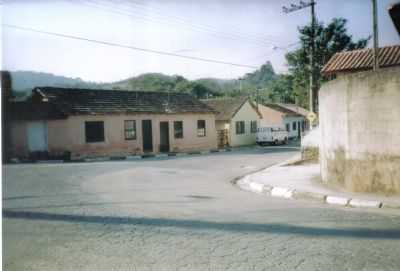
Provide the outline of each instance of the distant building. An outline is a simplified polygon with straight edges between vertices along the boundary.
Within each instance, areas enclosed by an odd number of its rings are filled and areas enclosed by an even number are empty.
[[[388,194],[393,193],[400,193],[400,54],[400,45],[379,48],[379,68],[376,72],[372,70],[373,58],[373,49],[365,49],[343,52],[335,54],[322,69],[323,74],[336,76],[337,78],[323,84],[319,92],[319,119],[321,136],[320,149],[321,174],[323,181],[343,186],[349,190],[356,191],[379,192]]]
[[[267,103],[263,104],[258,104],[258,110],[262,117],[260,122],[260,126],[273,126],[277,125],[280,126],[285,127],[288,132],[290,138],[300,138],[302,132],[306,130],[308,126],[307,125],[304,114],[305,114],[306,110],[302,108],[298,107],[296,110],[295,105],[282,104],[274,103]]]
[[[106,90],[73,89],[44,87],[37,87],[32,92],[32,96],[27,102],[13,102],[10,107],[12,148],[15,156],[26,157],[36,154],[55,156],[65,153],[69,153],[72,159],[89,156],[154,153],[163,152],[175,152],[214,149],[217,145],[215,129],[215,112],[205,104],[189,95],[176,93]]]
[[[218,136],[218,143],[219,147],[229,146],[236,147],[234,146],[252,145],[256,143],[256,138],[257,126],[261,116],[256,108],[247,97],[240,97],[236,98],[219,98],[203,100],[207,105],[217,111],[215,127],[216,127]]]

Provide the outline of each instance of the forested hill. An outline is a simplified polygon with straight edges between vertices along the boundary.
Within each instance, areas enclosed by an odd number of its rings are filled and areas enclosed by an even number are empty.
[[[241,83],[238,79],[228,79],[206,78],[195,80],[189,80],[179,75],[170,76],[159,73],[147,73],[116,82],[108,83],[102,83],[88,82],[78,78],[72,78],[45,73],[29,71],[21,71],[11,72],[13,92],[19,95],[28,92],[37,86],[71,87],[82,88],[93,88],[108,89],[131,90],[158,91],[164,91],[185,92],[190,93],[200,98],[215,96],[224,96],[247,95],[254,93],[257,88],[267,88],[276,77],[271,64],[268,62],[253,72],[247,74],[241,78]]]

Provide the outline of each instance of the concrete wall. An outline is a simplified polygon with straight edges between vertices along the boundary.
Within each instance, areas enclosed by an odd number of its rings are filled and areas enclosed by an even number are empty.
[[[360,191],[390,193],[400,193],[400,67],[382,69],[377,72],[370,71],[343,75],[334,80],[324,84],[319,92],[319,113],[321,136],[320,153],[321,171],[323,181],[339,184],[352,191]]]
[[[169,121],[169,127],[170,149],[177,152],[195,150],[204,150],[216,148],[217,146],[215,123],[215,116],[212,114],[196,114],[162,115],[153,114],[151,115],[91,115],[72,116],[64,120],[51,120],[47,121],[48,133],[48,149],[50,153],[58,153],[66,151],[70,151],[75,159],[82,156],[107,155],[138,154],[142,154],[142,120],[147,119],[152,120],[153,136],[153,148],[154,152],[159,152],[160,136],[159,123],[162,121]],[[28,122],[22,121],[12,123],[12,148],[16,156],[27,156],[29,152],[27,141],[27,130]],[[104,121],[105,138],[104,142],[88,143],[85,142],[85,121]],[[136,140],[125,140],[124,131],[124,120],[136,120],[136,126],[137,136]],[[174,139],[173,121],[183,121],[183,138],[179,139]],[[206,137],[197,137],[197,120],[206,120]]]
[[[257,121],[257,124],[260,117],[255,110],[250,104],[248,100],[240,109],[231,120],[230,125],[229,140],[230,146],[234,147],[236,146],[251,145],[256,143],[256,133],[251,133],[251,121]],[[245,121],[245,134],[236,134],[236,121]]]

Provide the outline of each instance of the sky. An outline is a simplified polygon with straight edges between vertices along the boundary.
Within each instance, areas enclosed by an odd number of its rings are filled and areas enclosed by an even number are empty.
[[[222,78],[238,78],[262,65],[270,60],[276,72],[282,73],[287,71],[284,55],[289,50],[295,49],[298,41],[298,27],[310,22],[310,8],[287,14],[282,12],[282,7],[299,1],[275,0],[201,0],[113,0],[2,0],[1,5],[1,68],[13,71],[20,70],[28,70],[51,73],[90,81],[103,82],[117,81],[148,72],[155,72],[170,75],[178,74],[190,79],[209,77]],[[336,17],[345,17],[348,21],[348,29],[355,39],[367,37],[372,34],[372,0],[317,0],[316,9],[317,19],[326,23]],[[379,46],[399,44],[400,39],[387,12],[388,5],[399,0],[378,0]],[[13,28],[8,25],[17,26],[131,47],[131,49],[56,36]],[[180,58],[175,55],[182,55],[192,57],[239,64],[245,67]],[[142,49],[175,54],[174,57],[141,50]]]

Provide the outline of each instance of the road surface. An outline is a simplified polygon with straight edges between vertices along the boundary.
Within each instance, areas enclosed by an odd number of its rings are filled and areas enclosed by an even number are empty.
[[[290,158],[296,153],[293,149],[267,147],[233,152],[162,159],[146,159],[134,161],[58,164],[8,165],[3,167],[3,270],[157,270],[340,270],[400,270],[400,213],[395,211],[357,209],[327,206],[319,203],[272,198],[240,190],[230,182],[236,177]]]

